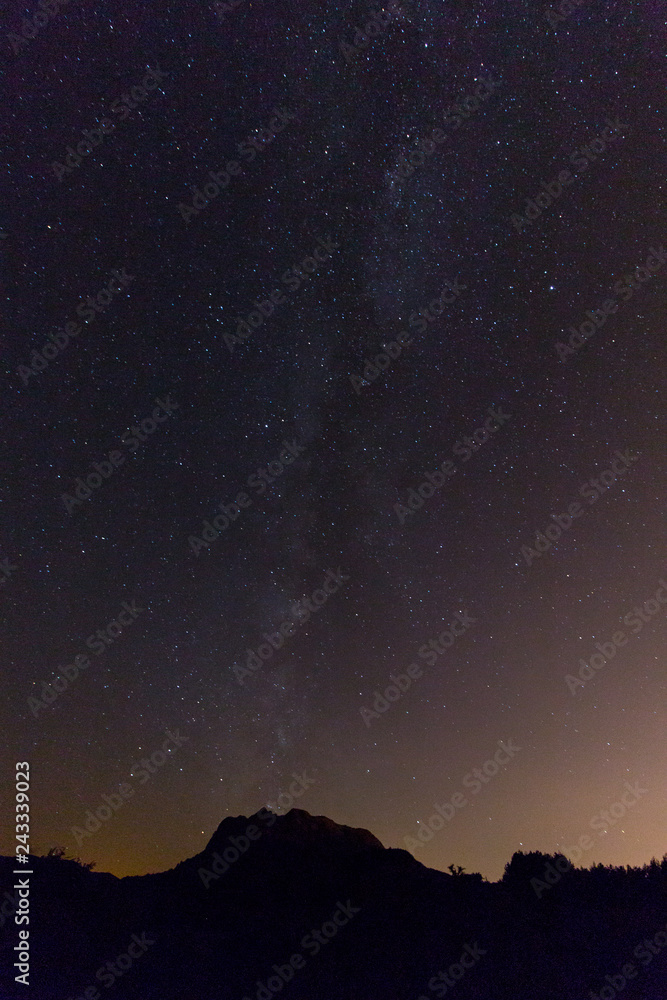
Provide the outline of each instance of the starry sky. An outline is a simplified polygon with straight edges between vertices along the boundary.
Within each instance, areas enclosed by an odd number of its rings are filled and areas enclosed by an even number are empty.
[[[457,791],[467,803],[413,854],[432,868],[454,863],[496,879],[515,850],[565,850],[594,829],[583,863],[640,864],[664,854],[665,607],[655,596],[667,574],[665,547],[665,202],[664,1],[588,0],[565,16],[531,3],[398,0],[392,7],[301,0],[289,8],[259,0],[222,4],[83,2],[34,20],[37,7],[11,3],[1,14],[9,121],[0,241],[4,326],[0,404],[3,427],[0,526],[3,799],[12,795],[15,760],[31,762],[31,849],[38,854],[57,844],[117,876],[163,870],[203,849],[221,819],[289,800],[296,774],[309,778],[295,806],[374,833],[386,846],[403,847]],[[85,839],[72,832],[124,784],[134,791],[100,829]],[[370,715],[376,696],[414,663],[421,672],[387,709]],[[494,757],[500,740],[520,748],[478,791],[469,775]],[[50,704],[36,701],[79,655],[82,668]],[[621,800],[627,783],[643,791],[624,815],[590,823]],[[442,653],[428,653],[451,623],[471,621]],[[13,812],[0,819],[3,853],[13,853]],[[592,670],[596,642],[615,654]],[[183,739],[163,751],[167,729]],[[427,475],[445,479],[430,497]]]

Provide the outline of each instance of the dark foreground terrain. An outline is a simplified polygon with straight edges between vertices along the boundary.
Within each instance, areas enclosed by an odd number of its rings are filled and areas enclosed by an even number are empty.
[[[0,997],[48,1000],[107,997],[113,1000],[185,1000],[299,998],[314,1000],[411,1000],[450,996],[463,1000],[574,1000],[622,995],[623,1000],[667,1000],[667,859],[640,869],[572,869],[561,855],[514,854],[500,883],[486,883],[480,875],[446,874],[426,868],[405,851],[385,848],[370,833],[341,826],[297,809],[279,817],[263,809],[253,817],[226,818],[204,852],[163,873],[119,879],[58,857],[30,857],[30,986],[14,982],[19,927],[14,920],[14,858],[0,858],[0,899],[2,903]]]

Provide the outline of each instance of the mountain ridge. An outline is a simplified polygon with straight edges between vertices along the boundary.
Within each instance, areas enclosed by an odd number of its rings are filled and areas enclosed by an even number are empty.
[[[101,1000],[100,984],[114,987],[114,1000],[267,1000],[284,991],[288,1000],[424,1000],[455,987],[457,1000],[578,1000],[624,979],[623,1000],[665,1000],[667,948],[655,961],[667,938],[667,858],[640,869],[606,868],[576,869],[561,855],[515,852],[499,883],[486,882],[480,874],[447,873],[428,868],[403,849],[385,847],[372,833],[297,809],[281,816],[262,808],[250,816],[224,817],[201,852],[160,873],[122,877],[91,871],[72,858],[30,856],[30,999],[40,1000]],[[16,859],[0,856],[0,998],[14,1000],[28,995],[11,973],[19,929],[10,918],[18,905]],[[635,957],[636,981],[618,971]]]

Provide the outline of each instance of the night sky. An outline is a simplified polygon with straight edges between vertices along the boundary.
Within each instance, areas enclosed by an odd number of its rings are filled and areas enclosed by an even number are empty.
[[[163,870],[203,849],[222,818],[290,804],[373,833],[388,847],[406,847],[431,868],[456,864],[496,880],[515,850],[567,851],[586,833],[595,841],[579,863],[642,864],[665,852],[665,324],[666,299],[664,1],[590,0],[561,15],[532,2],[398,1],[392,8],[321,3],[151,4],[83,0],[34,19],[39,7],[11,3],[2,15],[9,143],[0,222],[3,297],[1,523],[3,799],[13,796],[14,762],[31,762],[31,851],[42,854],[56,844],[118,876]],[[84,840],[73,831],[122,787],[131,791],[109,820]],[[13,810],[2,813],[2,853],[14,853]],[[454,815],[429,840],[435,804]],[[502,742],[516,749],[481,771]],[[375,10],[368,45],[352,48]],[[56,700],[39,700],[58,676]]]

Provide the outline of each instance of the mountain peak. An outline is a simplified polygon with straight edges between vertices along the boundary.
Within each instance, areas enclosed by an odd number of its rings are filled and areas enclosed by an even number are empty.
[[[292,808],[286,815],[276,817],[277,822],[275,827],[276,833],[284,837],[294,836],[304,840],[333,839],[350,847],[357,846],[361,848],[370,847],[384,849],[383,845],[374,835],[364,828],[354,828],[343,824],[339,824],[324,816],[314,816],[305,810]]]
[[[369,831],[362,828],[355,828],[337,823],[325,816],[314,816],[302,809],[293,808],[284,815],[277,814],[266,808],[262,808],[252,816],[226,817],[220,824],[207,845],[206,851],[216,850],[232,836],[251,835],[245,833],[249,826],[257,829],[263,840],[306,846],[320,846],[355,851],[371,848],[384,850],[382,843]],[[256,832],[252,839],[259,839]]]

